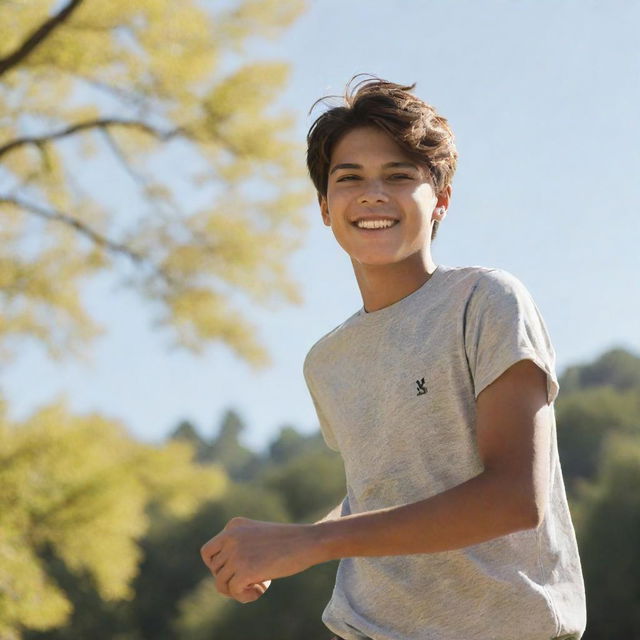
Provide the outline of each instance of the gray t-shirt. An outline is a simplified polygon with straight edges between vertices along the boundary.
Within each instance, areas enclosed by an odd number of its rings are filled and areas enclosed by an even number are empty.
[[[480,267],[439,267],[422,287],[388,307],[369,313],[361,309],[311,347],[304,364],[304,373],[327,445],[342,455],[347,479],[347,495],[343,504],[343,516],[422,500],[463,483],[483,471],[475,434],[475,401],[480,392],[516,362],[529,358],[547,373],[548,402],[552,404],[558,393],[554,351],[541,315],[523,284],[505,270]],[[575,535],[568,508],[557,449],[554,416],[551,457],[550,498],[543,522],[538,528],[512,533],[477,545],[446,552],[397,556],[344,558],[340,562],[333,594],[322,619],[331,631],[348,640],[534,640],[581,637],[586,619],[584,586]]]

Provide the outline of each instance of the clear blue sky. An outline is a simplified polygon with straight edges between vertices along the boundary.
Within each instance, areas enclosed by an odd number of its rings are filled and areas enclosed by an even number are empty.
[[[416,92],[447,117],[455,130],[460,157],[452,204],[432,251],[437,264],[499,266],[518,276],[531,291],[545,319],[557,353],[559,374],[568,365],[590,360],[614,345],[640,352],[638,276],[640,272],[640,126],[640,51],[637,46],[640,3],[629,1],[454,0],[450,1],[315,0],[306,14],[276,44],[255,46],[260,55],[288,61],[292,66],[291,82],[280,103],[299,116],[296,133],[301,142],[313,118],[306,116],[310,106],[321,95],[340,92],[353,73],[368,72],[399,82],[417,82]],[[18,361],[0,375],[0,381],[14,418],[22,418],[41,405],[65,394],[69,406],[79,412],[96,410],[122,420],[141,440],[158,441],[182,418],[191,419],[207,436],[212,434],[226,408],[235,408],[247,422],[246,443],[260,449],[287,423],[309,433],[318,425],[301,373],[305,353],[316,340],[362,306],[349,261],[312,205],[307,213],[311,221],[304,248],[291,257],[291,269],[303,286],[305,305],[272,312],[256,309],[251,313],[275,362],[270,369],[257,373],[222,346],[213,346],[200,358],[168,350],[166,336],[152,330],[150,310],[126,291],[115,292],[106,279],[87,288],[86,303],[108,332],[93,345],[89,362],[49,362],[37,348],[24,348]]]

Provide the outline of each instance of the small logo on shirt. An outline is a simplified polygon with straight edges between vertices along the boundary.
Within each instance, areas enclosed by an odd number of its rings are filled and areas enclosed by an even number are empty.
[[[422,395],[427,393],[427,390],[425,386],[425,379],[424,377],[416,381],[417,387],[417,396]]]

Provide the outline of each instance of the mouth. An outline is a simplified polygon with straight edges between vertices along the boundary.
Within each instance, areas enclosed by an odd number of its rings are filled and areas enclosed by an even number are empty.
[[[351,223],[356,228],[361,231],[373,233],[386,231],[398,225],[400,221],[389,219],[379,219],[375,220],[357,220]]]

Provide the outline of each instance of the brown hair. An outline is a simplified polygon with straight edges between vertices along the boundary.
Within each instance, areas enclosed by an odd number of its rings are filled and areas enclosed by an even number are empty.
[[[310,176],[319,195],[326,196],[331,155],[335,146],[344,135],[353,129],[366,126],[376,126],[386,132],[403,150],[412,159],[428,170],[435,193],[439,194],[451,183],[456,167],[458,154],[454,142],[454,135],[446,119],[438,114],[434,108],[411,93],[416,85],[403,86],[372,76],[366,76],[364,80],[355,81],[364,74],[358,74],[348,83],[343,97],[344,106],[333,107],[321,114],[310,127],[307,137],[307,164]],[[435,220],[431,239],[435,237],[439,222]],[[315,102],[310,111],[320,102],[327,100],[327,96]]]

